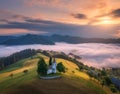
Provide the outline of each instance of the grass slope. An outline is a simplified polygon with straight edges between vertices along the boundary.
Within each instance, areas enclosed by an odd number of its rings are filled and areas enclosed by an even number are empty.
[[[96,80],[89,78],[90,77],[86,74],[78,70],[78,66],[72,62],[68,61],[63,59],[57,58],[57,62],[63,62],[63,63],[67,69],[67,71],[65,74],[61,74],[63,77],[61,79],[47,80],[42,80],[38,78],[36,70],[38,61],[41,56],[45,59],[46,62],[48,62],[49,58],[46,56],[39,54],[37,54],[37,55],[31,58],[28,58],[20,61],[15,64],[14,64],[10,66],[4,70],[0,72],[0,94],[112,94],[108,88],[106,87],[102,88]],[[28,69],[29,71],[26,75],[25,73],[24,75],[23,70]],[[15,75],[12,78],[8,76],[12,73]]]

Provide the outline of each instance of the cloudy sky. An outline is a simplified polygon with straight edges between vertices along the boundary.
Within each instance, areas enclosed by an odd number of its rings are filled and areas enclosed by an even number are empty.
[[[85,37],[97,37],[110,38],[108,37],[115,38],[119,38],[120,36],[120,0],[0,0],[0,35],[18,35],[30,33],[35,34],[43,34],[47,35],[56,34],[69,35]]]

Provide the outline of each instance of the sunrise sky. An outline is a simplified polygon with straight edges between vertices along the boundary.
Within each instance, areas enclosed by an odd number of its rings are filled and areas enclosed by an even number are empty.
[[[68,35],[86,37],[90,37],[109,38],[120,38],[120,0],[0,0],[0,35],[20,35],[29,33],[36,34],[41,34],[48,35],[57,34]]]

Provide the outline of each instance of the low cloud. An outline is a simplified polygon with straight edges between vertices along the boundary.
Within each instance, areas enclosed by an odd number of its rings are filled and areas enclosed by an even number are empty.
[[[119,52],[120,48],[120,45],[118,44],[102,44],[92,43],[76,44],[59,43],[56,43],[56,45],[32,45],[16,46],[1,46],[0,49],[0,56],[4,56],[9,55],[17,51],[20,51],[28,48],[37,49],[48,50],[52,50],[61,52],[65,52],[67,54],[72,53],[81,57],[82,57],[82,62],[87,65],[97,67],[99,68],[104,67],[120,67],[120,50]]]

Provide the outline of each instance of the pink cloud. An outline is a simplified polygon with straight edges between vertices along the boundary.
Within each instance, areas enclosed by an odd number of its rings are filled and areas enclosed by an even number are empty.
[[[23,29],[0,29],[0,35],[8,35],[17,34],[24,33],[28,33],[30,31]]]
[[[120,29],[116,31],[115,34],[116,37],[120,38]]]
[[[108,0],[85,0],[87,1],[80,0],[74,1],[76,0],[25,0],[25,3],[31,6],[38,5],[43,5],[55,7],[66,8],[69,10],[69,9],[72,10],[73,9],[78,10],[82,10],[80,9],[85,10],[100,9],[102,11],[100,12],[104,12],[102,10],[108,9],[108,2],[109,4]]]
[[[14,35],[19,34],[25,34],[29,33],[34,34],[44,34],[48,32],[38,31],[40,32],[36,31],[32,31],[24,29],[0,29],[0,35],[12,35],[16,34]]]
[[[88,24],[99,22],[99,21],[96,16],[104,15],[109,13],[114,9],[119,8],[120,3],[119,1],[115,1],[115,2],[111,0],[112,1],[108,0],[84,0],[86,1],[82,0],[23,0],[25,1],[25,5],[26,4],[29,6],[35,6],[33,7],[38,6],[38,7],[40,6],[56,8],[54,9],[59,11],[62,10],[61,15],[63,14],[64,16],[65,12],[67,14],[72,14],[70,13],[77,14],[84,14],[89,18],[86,20],[84,20],[84,23],[88,23]],[[81,20],[79,19],[74,19],[68,15],[65,18],[69,17],[67,18],[72,19],[72,22],[76,22],[77,24],[77,20]],[[58,14],[54,12],[54,15],[56,15]],[[67,22],[67,19],[65,19],[65,22]],[[54,11],[50,9],[49,11]],[[60,19],[62,18],[57,18]]]

